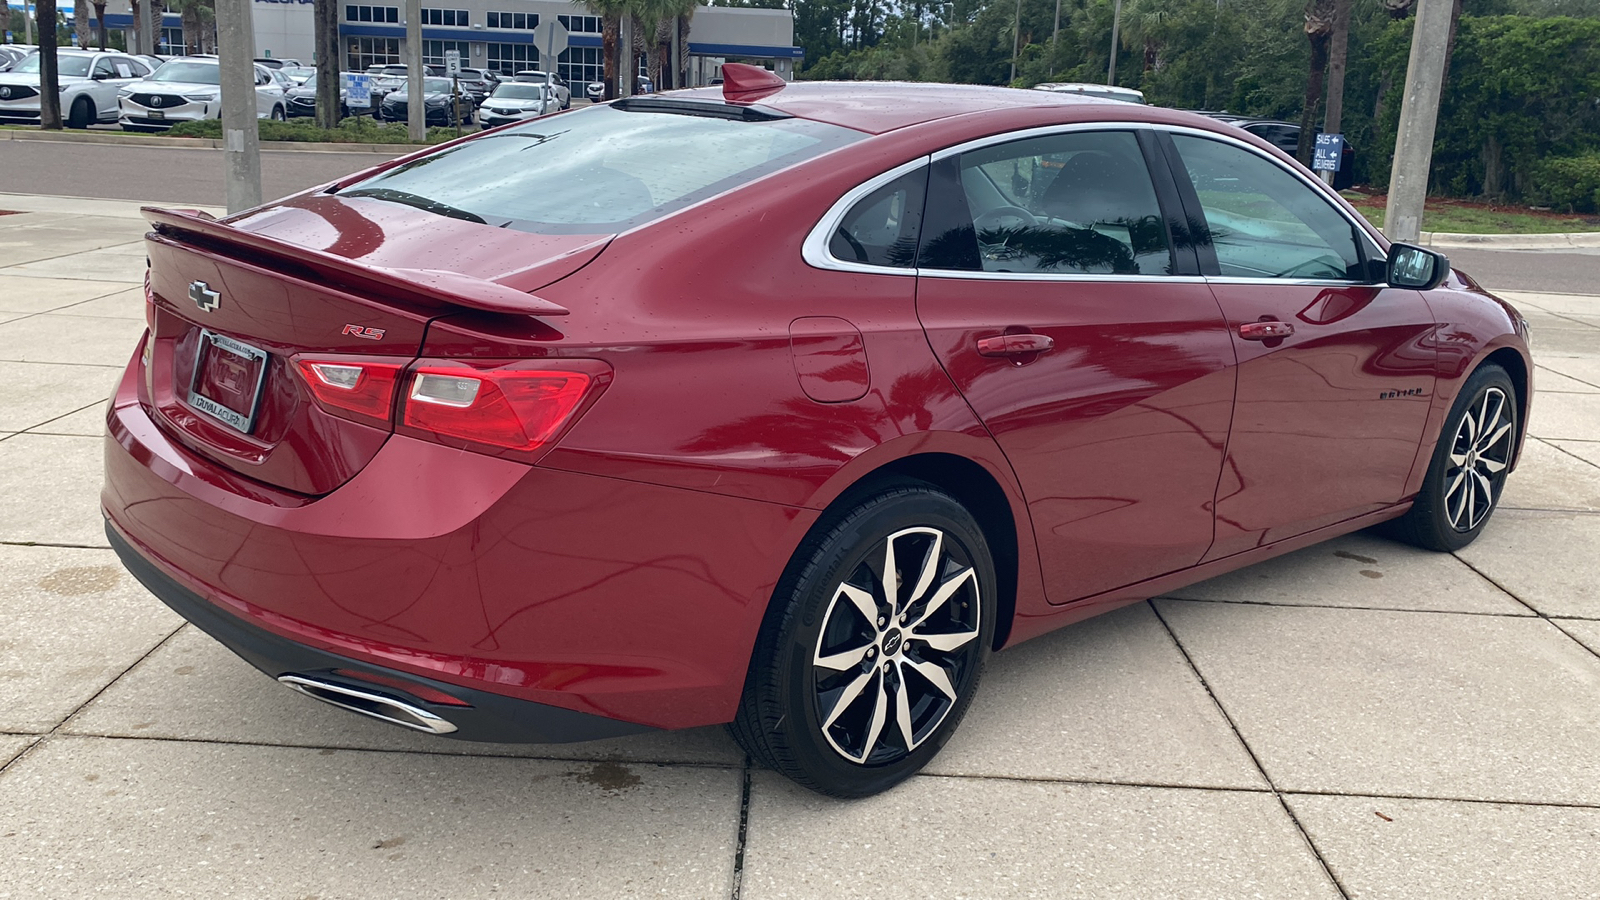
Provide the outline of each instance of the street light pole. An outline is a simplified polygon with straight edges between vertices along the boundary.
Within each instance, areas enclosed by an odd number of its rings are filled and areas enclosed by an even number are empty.
[[[421,0],[405,0],[408,125],[408,139],[413,142],[422,142],[426,137],[426,112],[424,98],[421,21],[422,15]]]
[[[1412,242],[1419,240],[1431,164],[1431,159],[1449,40],[1452,0],[1419,0],[1413,34],[1386,207],[1384,232],[1390,240]]]
[[[1107,85],[1114,85],[1118,50],[1120,26],[1120,13],[1122,6],[1122,0],[1116,0],[1114,7],[1114,13],[1107,81]]]
[[[232,213],[261,205],[262,197],[255,66],[253,62],[254,36],[252,17],[252,0],[216,0],[215,8],[217,21],[227,210]],[[145,0],[147,10],[153,0]]]

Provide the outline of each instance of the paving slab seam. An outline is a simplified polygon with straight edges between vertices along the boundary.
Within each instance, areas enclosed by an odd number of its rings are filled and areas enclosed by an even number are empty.
[[[730,893],[730,900],[742,900],[742,884],[749,828],[749,812],[752,787],[752,759],[746,754],[743,768],[739,820]]]
[[[8,270],[26,265],[30,265],[62,259],[87,253],[99,252],[136,244],[143,244],[145,239],[141,238],[136,240],[121,242],[83,250],[77,250],[52,257],[41,258],[0,268],[0,274],[15,274]]]
[[[1599,465],[1585,458],[1572,453],[1546,439],[1534,436],[1531,437],[1537,441],[1558,451],[1572,459],[1594,468],[1600,469]]]
[[[1600,385],[1595,384],[1578,377],[1565,374],[1536,364],[1534,368],[1553,374],[1561,376],[1580,383],[1590,387],[1600,389]],[[1536,390],[1536,393],[1570,393],[1572,392],[1553,391],[1541,390]]]
[[[39,746],[43,741],[44,735],[23,735],[34,739],[29,745],[7,762],[0,764],[0,777],[3,777],[5,772],[12,766],[16,764],[25,757],[31,754],[35,747]]]
[[[109,398],[102,398],[66,413],[50,418],[45,421],[22,430],[17,434],[52,434],[49,432],[44,432],[36,430],[68,417],[96,407],[104,406],[108,402]],[[78,434],[60,434],[54,436],[82,437],[93,439],[98,439],[98,437]]]
[[[0,546],[35,547],[70,549],[104,550],[111,549],[110,544],[86,544],[34,541],[22,541],[0,540]]]
[[[49,313],[61,315],[69,315],[68,310],[81,305],[98,301],[130,289],[127,283],[115,282],[100,282],[110,288],[105,294],[101,294],[48,310],[44,310],[28,313],[18,313],[18,318],[7,321],[18,321],[38,315]],[[0,275],[7,275],[11,277],[27,277],[8,272],[4,269],[0,269]],[[50,278],[44,278],[40,280],[63,280],[70,281],[74,279]]]
[[[115,677],[111,679],[91,696],[75,708],[49,731],[39,735],[37,739],[5,766],[0,766],[0,778],[12,766],[57,735],[61,728],[130,671],[162,647],[181,631],[188,623],[183,623],[158,642]]]
[[[1586,810],[1600,810],[1600,804],[1558,801],[1519,800],[1438,796],[1392,793],[1345,792],[1308,790],[1287,790],[1282,793],[1291,796],[1307,796],[1385,800],[1397,800],[1456,803],[1501,806],[1564,808]]]
[[[1600,510],[1566,509],[1559,509],[1546,507],[1502,505],[1495,508],[1526,512],[1547,513],[1565,515],[1592,516],[1600,516]]]
[[[68,366],[78,366],[92,368],[122,370],[126,368],[126,364],[106,364],[71,362],[42,362],[38,360],[29,360],[0,358],[0,363],[9,363],[31,365],[38,364]],[[37,315],[43,315],[47,313],[29,314],[18,319],[8,321],[7,324]]]
[[[1333,886],[1345,900],[1350,900],[1350,893],[1334,872],[1310,836],[1308,831],[1293,811],[1238,727],[1234,719],[1227,711],[1188,651],[1153,601],[1145,601],[1149,606],[1233,733],[1267,784],[1271,793],[1293,825]]]
[[[1283,603],[1261,600],[1253,600],[1185,597],[1174,593],[1163,594],[1160,598],[1179,600],[1186,602],[1259,606],[1290,609],[1324,609],[1358,611],[1376,611],[1438,615],[1452,615],[1498,617],[1524,619],[1528,616],[1482,611],[1402,608],[1374,606],[1360,606],[1314,603]]]
[[[645,759],[626,759],[614,755],[600,754],[590,758],[559,757],[474,753],[396,748],[359,747],[279,741],[274,742],[232,739],[135,735],[86,730],[58,732],[54,730],[40,737],[52,737],[57,740],[116,741],[234,747],[276,748],[390,755],[441,757],[460,759],[503,759],[582,763],[617,762],[634,765],[729,771],[737,767],[731,764],[699,761],[680,761],[662,762]],[[444,739],[441,743],[458,744],[465,743]],[[523,747],[541,746],[529,744]]]
[[[1471,570],[1503,592],[1514,600],[1528,609],[1538,618],[1544,621],[1558,633],[1572,641],[1584,650],[1597,658],[1600,658],[1600,650],[1596,650],[1578,639],[1557,624],[1555,620],[1522,599],[1510,590],[1463,558],[1457,553],[1451,553]],[[1564,617],[1568,618],[1582,618],[1580,617]]]

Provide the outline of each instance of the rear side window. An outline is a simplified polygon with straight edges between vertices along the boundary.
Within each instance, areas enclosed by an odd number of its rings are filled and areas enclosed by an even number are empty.
[[[921,229],[923,200],[928,172],[925,166],[892,181],[856,203],[844,216],[829,242],[830,255],[839,260],[888,267],[909,268],[915,265],[917,245]]]
[[[676,101],[653,101],[634,110],[607,104],[543,119],[449,147],[347,187],[339,195],[401,202],[444,215],[535,233],[596,234],[626,230],[865,137],[861,132],[799,118],[740,118],[747,113],[737,107],[698,107]]]
[[[1171,271],[1172,260],[1166,226],[1136,137],[1128,131],[1064,133],[988,146],[961,155],[953,167],[947,159],[932,181],[929,209],[939,209],[937,226],[932,221],[921,264],[927,267],[1027,274],[1062,274],[1166,275]]]

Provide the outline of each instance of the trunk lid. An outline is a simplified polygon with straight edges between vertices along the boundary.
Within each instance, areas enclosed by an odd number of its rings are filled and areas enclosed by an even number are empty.
[[[146,372],[145,397],[162,429],[199,455],[265,484],[307,495],[327,494],[354,475],[377,453],[393,429],[332,415],[316,402],[294,360],[304,356],[344,356],[405,366],[418,356],[430,320],[465,307],[513,315],[559,316],[567,312],[528,293],[579,269],[602,251],[610,235],[532,235],[454,219],[384,201],[311,194],[225,224],[195,214],[146,209],[156,230],[147,236],[153,337]]]

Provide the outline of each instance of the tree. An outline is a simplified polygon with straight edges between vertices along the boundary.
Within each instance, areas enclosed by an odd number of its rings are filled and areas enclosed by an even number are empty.
[[[37,36],[40,60],[40,107],[41,129],[50,130],[61,130],[63,126],[60,105],[60,91],[57,53],[58,31],[56,26],[57,16],[55,0],[38,0],[35,7],[40,25]]]
[[[1353,0],[1336,0],[1331,41],[1326,103],[1323,130],[1328,133],[1337,133],[1341,132],[1344,88],[1348,56],[1348,47],[1353,6]]]
[[[338,0],[313,0],[314,41],[316,74],[315,119],[317,126],[324,129],[336,127],[343,113],[340,92],[341,84],[338,29]]]
[[[88,49],[90,45],[90,27],[89,4],[80,1],[74,3],[74,30],[78,48]]]
[[[1325,71],[1328,65],[1329,45],[1334,29],[1336,0],[1308,0],[1304,16],[1304,31],[1311,46],[1309,69],[1304,104],[1302,108],[1297,156],[1302,165],[1310,165],[1315,144],[1311,136],[1323,95]]]
[[[624,15],[632,15],[637,0],[583,0],[588,9],[602,18],[602,43],[603,77],[605,85],[604,99],[611,100],[618,96],[618,56],[620,36],[620,24]]]

